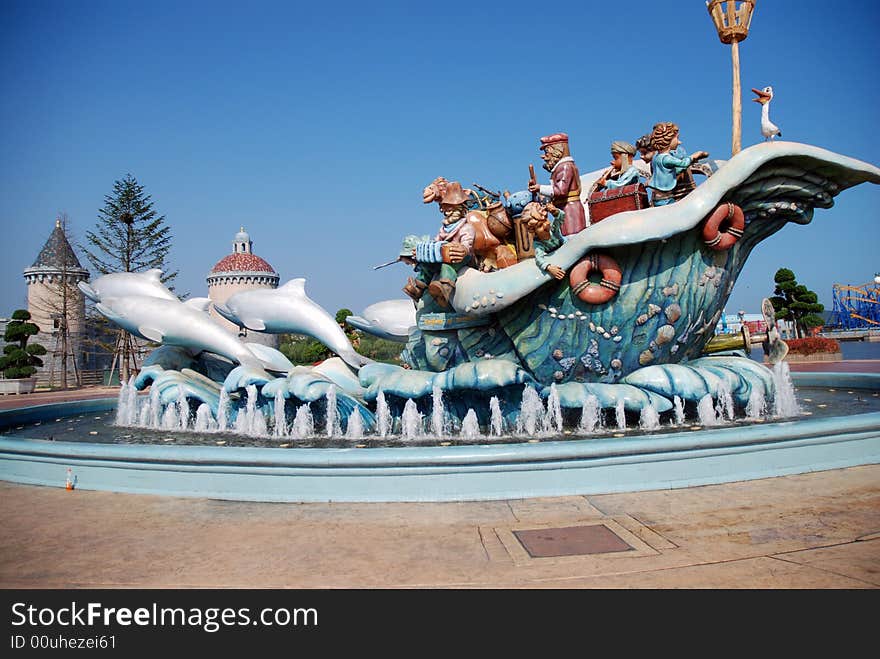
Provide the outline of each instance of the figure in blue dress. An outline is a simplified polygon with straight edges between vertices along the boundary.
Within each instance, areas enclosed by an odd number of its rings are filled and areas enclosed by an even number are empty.
[[[676,194],[676,188],[681,182],[680,176],[686,173],[691,164],[708,156],[708,152],[698,151],[690,155],[686,153],[679,137],[679,127],[673,122],[662,122],[655,125],[651,135],[651,143],[655,150],[655,154],[651,161],[652,177],[648,185],[653,191],[652,205],[657,206],[668,205],[684,195]],[[690,191],[685,189],[684,194]]]

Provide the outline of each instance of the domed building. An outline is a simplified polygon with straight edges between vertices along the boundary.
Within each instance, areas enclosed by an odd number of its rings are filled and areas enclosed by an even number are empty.
[[[213,303],[223,303],[234,294],[244,290],[267,288],[274,289],[278,287],[280,276],[268,262],[253,253],[253,242],[242,226],[233,241],[233,252],[216,263],[207,276],[208,296]],[[277,349],[279,345],[278,336],[249,330],[241,328],[222,317],[212,307],[211,314],[218,323],[247,342],[259,343]]]

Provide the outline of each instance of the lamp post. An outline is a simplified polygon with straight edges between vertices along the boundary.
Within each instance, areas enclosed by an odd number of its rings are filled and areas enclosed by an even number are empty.
[[[732,110],[733,120],[732,143],[733,156],[741,150],[741,92],[739,54],[738,44],[747,38],[753,12],[757,0],[707,0],[706,5],[722,43],[731,45],[733,71],[733,89]]]

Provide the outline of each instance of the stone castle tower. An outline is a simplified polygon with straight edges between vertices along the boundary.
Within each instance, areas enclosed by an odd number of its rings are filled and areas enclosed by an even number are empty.
[[[280,277],[270,264],[252,252],[253,242],[242,226],[240,230],[235,236],[233,242],[233,252],[216,263],[207,276],[208,296],[213,303],[223,303],[232,295],[243,290],[278,287]],[[241,329],[218,314],[211,307],[211,314],[218,323],[247,342],[259,343],[277,349],[279,345],[278,336]]]
[[[28,287],[28,310],[40,331],[32,340],[43,345],[48,352],[43,358],[44,366],[38,375],[41,379],[52,379],[54,384],[61,382],[62,358],[62,329],[66,318],[69,345],[67,351],[67,382],[71,385],[76,383],[75,373],[79,370],[85,327],[85,303],[84,296],[77,286],[78,281],[89,281],[89,272],[82,267],[66,236],[60,220],[56,220],[55,227],[33,264],[23,271]]]

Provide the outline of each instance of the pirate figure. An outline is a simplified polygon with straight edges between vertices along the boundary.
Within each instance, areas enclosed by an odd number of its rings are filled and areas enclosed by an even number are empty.
[[[411,236],[406,237],[398,259],[416,267],[416,277],[410,277],[403,291],[415,301],[420,300],[426,289],[440,308],[448,308],[454,295],[457,278],[462,269],[469,266],[473,259],[474,227],[465,220],[472,194],[462,189],[459,182],[449,182],[439,179],[426,188],[422,198],[426,204],[436,200],[443,216],[441,228],[433,240]]]
[[[571,235],[586,228],[586,219],[584,207],[580,200],[581,185],[579,171],[570,153],[568,135],[564,133],[557,133],[541,138],[542,159],[544,160],[543,168],[551,173],[551,185],[540,185],[534,180],[530,181],[528,188],[531,193],[538,193],[551,198],[554,205],[563,211],[564,215],[561,231],[562,235]]]
[[[636,147],[624,141],[614,141],[611,145],[611,167],[603,173],[596,183],[597,189],[607,189],[620,188],[628,185],[637,184],[639,180],[640,172],[633,163],[633,158],[636,152]]]

